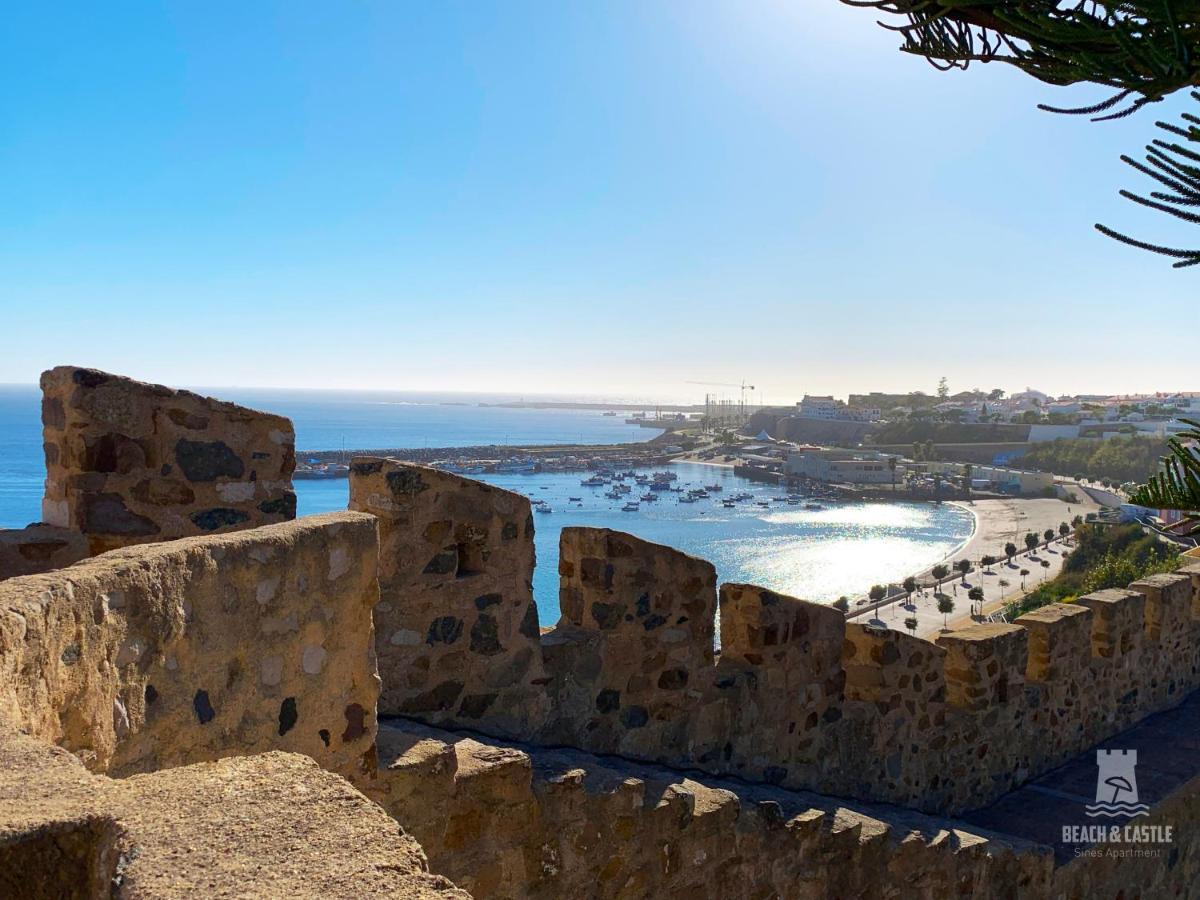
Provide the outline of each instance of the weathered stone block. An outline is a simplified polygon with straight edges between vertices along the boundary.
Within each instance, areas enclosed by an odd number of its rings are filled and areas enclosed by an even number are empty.
[[[47,475],[42,517],[49,523],[85,533],[91,555],[128,545],[231,530],[288,520],[295,517],[295,496],[290,482],[294,464],[294,431],[288,419],[197,395],[88,369],[64,366],[42,373],[44,443]]]
[[[1145,597],[1145,622],[1147,637],[1153,642],[1177,644],[1181,637],[1190,637],[1192,586],[1191,577],[1182,573],[1166,573],[1152,576],[1129,585],[1129,590],[1138,592]]]
[[[88,556],[87,542],[79,532],[42,524],[34,524],[22,529],[0,529],[0,580],[16,576],[42,573],[67,566]]]
[[[19,577],[0,583],[0,713],[31,733],[72,750],[96,770],[125,774],[226,756],[281,748],[302,752],[329,769],[357,778],[373,765],[377,687],[371,612],[378,598],[375,519],[347,511],[247,531],[123,549],[49,574]],[[36,680],[19,674],[38,671]]]
[[[1024,683],[1028,657],[1028,633],[1019,625],[983,624],[958,631],[940,634],[937,644],[947,650],[945,665],[948,703],[953,706],[978,710],[1015,701]]]
[[[411,715],[436,724],[454,722],[505,736],[530,737],[544,722],[548,701],[540,646],[538,617],[531,588],[534,562],[532,515],[527,497],[436,469],[384,458],[358,457],[351,461],[350,507],[378,517],[380,537],[380,602],[375,611],[377,652],[382,680],[381,713]]]
[[[1088,608],[1075,604],[1055,603],[1027,613],[1016,620],[1016,624],[1024,628],[1028,634],[1028,662],[1025,676],[1032,681],[1049,682],[1064,679],[1079,678],[1089,665],[1091,653],[1092,612]]]
[[[1093,656],[1115,661],[1129,656],[1141,647],[1145,626],[1145,596],[1135,591],[1118,589],[1108,589],[1080,597],[1076,603],[1092,610],[1094,614],[1092,625],[1092,648]]]

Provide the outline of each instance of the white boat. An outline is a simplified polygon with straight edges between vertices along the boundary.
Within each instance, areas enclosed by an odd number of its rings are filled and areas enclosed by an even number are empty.
[[[622,507],[622,511],[629,512],[635,512],[639,511],[639,504],[635,502],[629,502]]]
[[[536,507],[536,512],[541,513],[548,514],[553,513],[553,509],[549,506],[545,505],[540,505]]]
[[[719,484],[705,485],[704,488],[705,490],[711,492],[721,492],[724,488]]]

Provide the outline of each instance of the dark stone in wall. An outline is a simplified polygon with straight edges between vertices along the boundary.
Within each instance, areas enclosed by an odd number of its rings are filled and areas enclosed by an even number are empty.
[[[200,528],[209,531],[224,527],[235,525],[248,520],[250,516],[245,512],[228,508],[214,508],[195,513],[190,516],[191,521]]]
[[[377,460],[370,462],[352,463],[351,468],[355,474],[365,476],[377,473],[382,470],[383,464],[383,460]]]
[[[241,478],[245,471],[243,462],[233,450],[222,441],[200,442],[181,439],[176,444],[175,450],[176,460],[189,481],[198,482],[210,482],[220,477]]]
[[[85,437],[83,468],[88,471],[106,473],[126,474],[135,469],[145,468],[149,463],[145,449],[135,440],[119,433],[109,433],[93,437]]]
[[[498,628],[496,619],[492,616],[487,614],[481,614],[472,627],[470,638],[470,648],[472,652],[485,656],[491,656],[502,652],[503,648],[498,639]]]
[[[279,713],[279,719],[278,734],[282,736],[289,732],[295,725],[298,719],[297,705],[295,697],[289,697],[284,699],[281,705]]]
[[[326,747],[330,747],[330,741],[331,737],[330,732],[326,729],[319,729],[318,734],[321,739]]]
[[[265,500],[258,505],[258,509],[262,512],[269,515],[280,515],[287,519],[294,519],[296,515],[297,500],[296,495],[293,491],[288,491],[281,496],[270,500]]]
[[[64,428],[66,423],[65,412],[61,399],[49,397],[43,395],[42,404],[42,421],[44,426],[60,429]]]
[[[591,607],[591,614],[593,619],[602,630],[611,630],[617,627],[622,617],[624,610],[624,605],[599,602],[594,602]]]
[[[215,712],[210,702],[208,694],[205,690],[198,690],[195,695],[193,701],[193,707],[198,720],[201,725],[206,724],[212,720],[215,716]]]
[[[527,606],[524,616],[518,630],[522,636],[532,639],[539,637],[540,632],[538,612],[535,604],[531,602]]]
[[[463,621],[453,616],[445,616],[434,619],[427,633],[426,644],[432,645],[439,642],[449,644],[456,642],[461,635],[463,628]]]
[[[78,369],[73,374],[73,379],[76,384],[89,388],[95,388],[111,380],[111,376],[98,370],[92,369]]]
[[[115,493],[88,494],[84,499],[84,510],[82,530],[88,533],[102,533],[135,536],[145,536],[159,534],[160,527],[149,519],[132,512],[127,508],[122,497]]]
[[[145,704],[150,705],[156,702],[159,696],[157,689],[153,685],[147,684],[144,692]]]
[[[476,598],[474,602],[476,609],[481,611],[498,604],[502,602],[502,596],[498,593],[489,593]]]
[[[462,682],[452,681],[447,681],[424,693],[405,700],[401,707],[400,712],[404,714],[412,714],[445,711],[452,708],[460,695],[464,686]]]
[[[206,417],[194,414],[181,409],[174,408],[167,411],[168,418],[175,424],[181,427],[191,430],[202,430],[207,428],[210,420]]]
[[[470,695],[464,697],[459,708],[459,713],[462,717],[475,719],[483,716],[497,698],[497,693]]]
[[[632,729],[644,727],[648,723],[649,715],[646,709],[640,706],[632,706],[623,711],[620,718],[623,726]]]
[[[385,477],[388,487],[393,495],[415,494],[427,489],[419,471],[408,469],[388,473]]]
[[[519,531],[517,524],[514,522],[507,522],[502,526],[501,533],[501,538],[506,541],[513,540],[518,537]]]
[[[365,710],[359,703],[352,703],[345,708],[344,714],[347,722],[347,726],[341,738],[343,743],[348,743],[356,740],[366,734],[365,721]]]
[[[683,688],[687,685],[689,676],[687,670],[678,668],[665,670],[661,673],[658,682],[659,689],[670,690],[678,690]]]
[[[457,548],[449,548],[443,550],[431,559],[423,571],[424,574],[431,574],[446,575],[456,572],[458,561]]]
[[[600,691],[595,700],[595,705],[597,712],[604,714],[614,712],[620,708],[620,692],[614,689],[605,689]]]
[[[130,491],[130,495],[138,502],[161,506],[180,505],[187,505],[195,502],[195,495],[193,490],[183,482],[154,479],[144,479],[136,484]]]

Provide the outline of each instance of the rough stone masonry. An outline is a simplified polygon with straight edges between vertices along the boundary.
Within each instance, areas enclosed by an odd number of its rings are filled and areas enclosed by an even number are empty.
[[[294,429],[288,419],[188,392],[136,381],[92,369],[62,366],[41,374],[44,449],[47,473],[42,517],[45,523],[83,533],[91,554],[135,544],[256,526],[295,518],[296,502],[290,479],[295,466]]]

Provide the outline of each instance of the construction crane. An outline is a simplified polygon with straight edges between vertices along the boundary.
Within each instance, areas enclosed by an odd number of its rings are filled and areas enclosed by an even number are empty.
[[[743,382],[739,384],[731,383],[721,383],[694,381],[688,381],[685,383],[706,386],[716,386],[732,388],[736,388],[740,390],[740,396],[739,417],[741,424],[747,420],[746,391],[755,391],[755,386]],[[708,396],[706,393],[706,418],[711,422],[711,418],[709,407]]]

